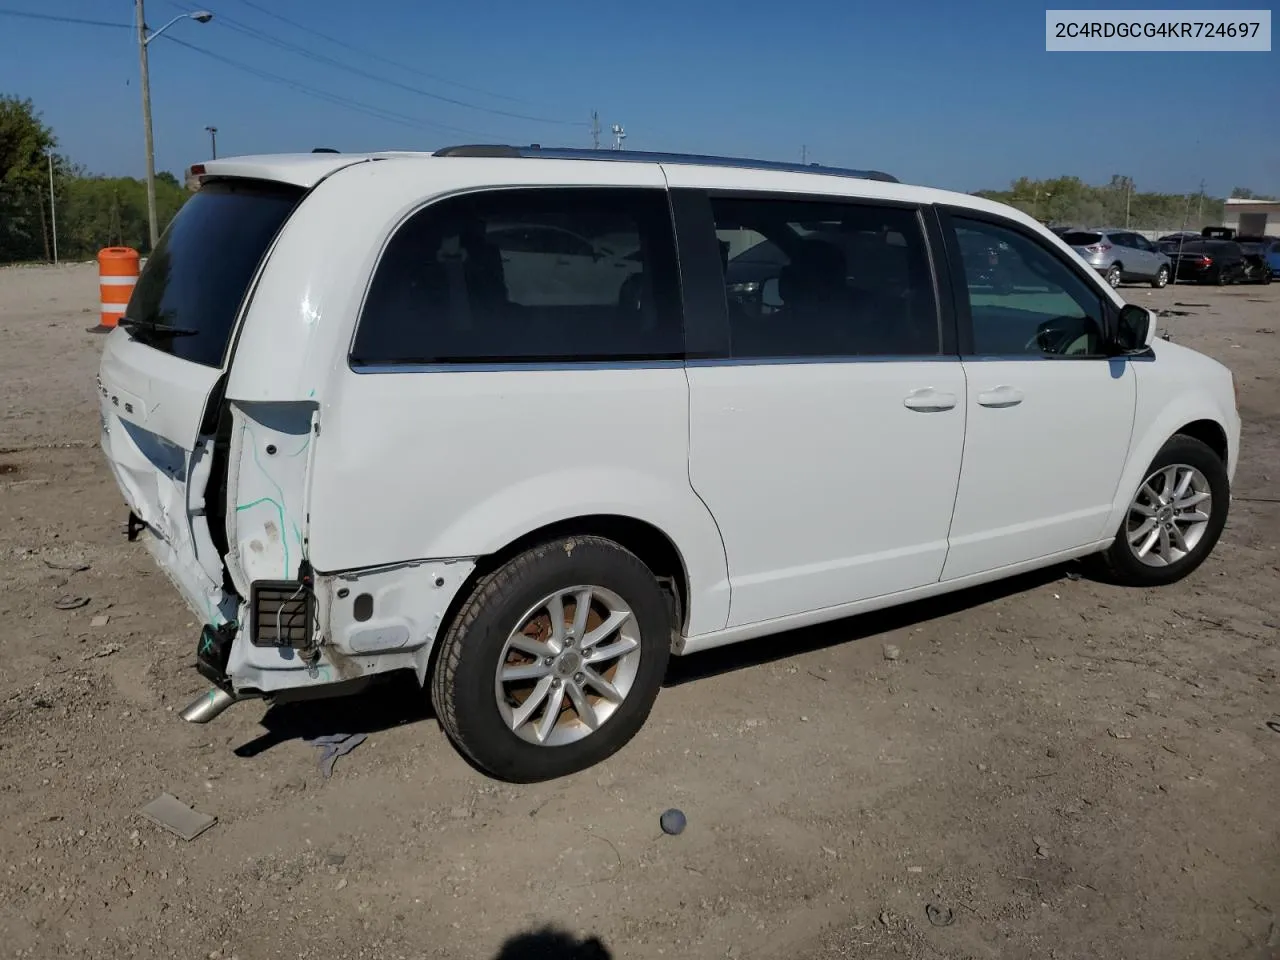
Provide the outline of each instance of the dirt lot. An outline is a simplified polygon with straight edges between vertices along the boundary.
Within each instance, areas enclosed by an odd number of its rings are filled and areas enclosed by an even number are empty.
[[[1280,287],[1125,289],[1133,301],[1187,312],[1165,320],[1177,340],[1225,360],[1241,378],[1245,439],[1231,519],[1217,552],[1188,582],[1155,592],[1122,591],[1056,570],[1011,584],[677,661],[645,732],[607,764],[562,782],[520,788],[488,781],[461,761],[412,689],[290,709],[241,703],[208,727],[184,725],[175,713],[205,686],[191,667],[196,626],[142,547],[123,538],[124,506],[97,454],[92,381],[102,340],[84,332],[97,318],[94,268],[79,267],[0,270],[0,615],[9,626],[0,653],[0,955],[42,957],[588,957],[1251,958],[1280,957],[1280,752],[1277,637],[1280,626]],[[137,808],[165,790],[218,817],[217,825],[189,844],[136,817]],[[372,733],[325,781],[303,733],[358,731]],[[683,836],[663,836],[657,817],[673,805],[689,815]],[[547,937],[503,944],[551,925],[565,934],[563,950],[539,953]],[[54,608],[68,594],[90,599],[75,611]],[[607,954],[580,942],[597,936]]]

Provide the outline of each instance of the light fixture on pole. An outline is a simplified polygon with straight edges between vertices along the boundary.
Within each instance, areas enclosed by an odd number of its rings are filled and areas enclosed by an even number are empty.
[[[188,19],[207,24],[214,16],[208,11],[194,11],[176,16],[155,31],[149,31],[145,23],[144,0],[135,0],[136,23],[140,62],[141,87],[146,161],[146,185],[147,193],[150,247],[154,249],[159,237],[156,201],[154,155],[147,48],[149,44],[177,22]]]
[[[210,134],[211,146],[211,159],[217,159],[216,136],[218,127],[214,126],[206,126],[206,131]]]

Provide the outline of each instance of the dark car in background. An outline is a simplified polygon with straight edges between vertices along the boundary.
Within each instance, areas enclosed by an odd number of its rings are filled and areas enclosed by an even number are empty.
[[[1247,273],[1247,282],[1266,284],[1270,283],[1275,272],[1273,249],[1280,245],[1273,237],[1238,236],[1235,241],[1240,246],[1245,257]]]
[[[1166,242],[1163,247],[1172,264],[1174,281],[1220,285],[1247,281],[1251,275],[1244,252],[1237,242],[1224,240],[1196,239],[1196,240]]]

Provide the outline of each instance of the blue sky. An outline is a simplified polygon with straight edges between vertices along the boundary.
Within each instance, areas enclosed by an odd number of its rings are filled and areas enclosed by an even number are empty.
[[[213,23],[180,22],[150,46],[157,167],[178,172],[209,155],[207,125],[217,126],[219,154],[305,151],[320,145],[346,149],[422,149],[478,140],[590,145],[589,113],[598,109],[602,125],[625,124],[628,147],[799,159],[803,144],[814,162],[885,169],[904,180],[962,190],[1006,186],[1014,177],[1072,175],[1103,183],[1113,172],[1133,176],[1139,189],[1190,193],[1204,177],[1209,193],[1223,195],[1235,185],[1280,195],[1280,54],[1047,53],[1044,49],[1044,5],[1010,0],[970,3],[923,0],[865,3],[848,0],[650,0],[646,3],[507,0],[208,0]],[[136,45],[130,31],[0,16],[0,92],[32,98],[56,131],[63,151],[97,173],[141,175],[143,160]],[[3,9],[130,23],[133,0],[0,0]],[[170,42],[168,36],[280,79],[385,112],[372,117]],[[191,6],[176,0],[147,0],[147,21],[154,28]],[[341,46],[269,15],[265,9],[350,45]],[[507,116],[504,112],[571,122],[544,123]],[[467,102],[490,112],[437,99],[418,91]],[[1198,9],[1248,6],[1200,2]]]

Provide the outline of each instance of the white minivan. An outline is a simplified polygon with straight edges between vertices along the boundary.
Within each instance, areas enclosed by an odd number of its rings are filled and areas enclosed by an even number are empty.
[[[954,590],[1089,554],[1113,581],[1138,586],[1169,584],[1195,569],[1215,545],[1227,516],[1240,432],[1232,374],[1218,362],[1154,336],[1154,316],[1122,300],[1060,239],[1015,209],[970,196],[902,184],[884,174],[705,157],[482,146],[419,154],[311,154],[220,159],[192,169],[202,182],[148,260],[120,327],[107,338],[99,379],[104,453],[131,509],[130,522],[202,622],[196,664],[215,687],[184,714],[202,722],[241,698],[284,700],[348,691],[385,671],[413,670],[455,746],[490,775],[520,782],[557,777],[597,762],[622,747],[647,719],[670,657],[811,624]]]

